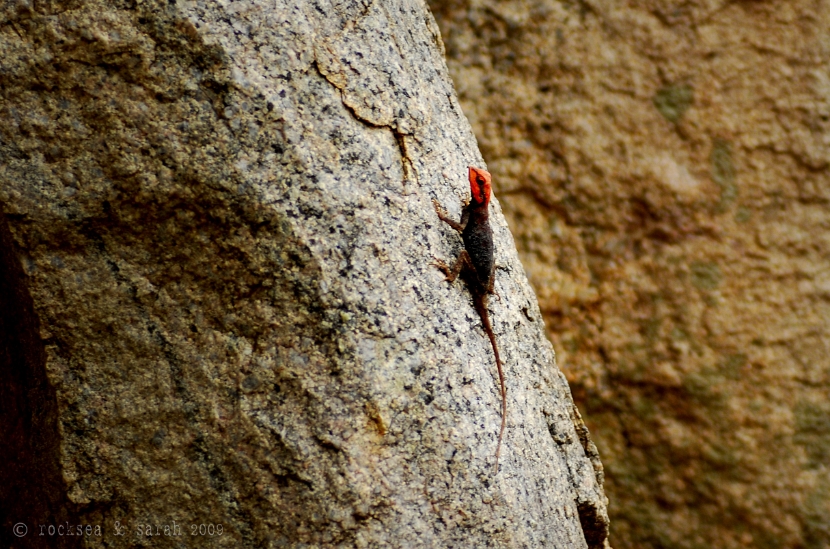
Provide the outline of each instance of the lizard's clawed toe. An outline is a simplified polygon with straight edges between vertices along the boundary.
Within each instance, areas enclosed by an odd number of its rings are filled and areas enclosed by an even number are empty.
[[[439,215],[446,215],[446,212],[442,205],[439,203],[437,199],[432,199],[432,203],[435,210]]]
[[[429,264],[438,268],[446,275],[450,274],[451,270],[448,264],[442,260],[437,258],[433,258],[433,261]]]

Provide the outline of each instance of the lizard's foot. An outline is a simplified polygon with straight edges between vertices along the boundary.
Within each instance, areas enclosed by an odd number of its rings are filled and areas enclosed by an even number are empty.
[[[495,288],[494,284],[495,282],[495,278],[494,273],[495,269],[499,268],[498,266],[494,266],[493,271],[493,275],[491,275],[489,285],[487,288],[486,293],[490,295],[494,295],[501,301],[500,295]]]
[[[445,280],[450,280],[450,276],[452,271],[448,264],[442,260],[434,257],[432,262],[429,264],[441,270],[446,276]]]
[[[438,216],[444,216],[444,217],[448,216],[448,214],[441,204],[435,199],[432,199],[432,203],[436,212],[440,215]]]

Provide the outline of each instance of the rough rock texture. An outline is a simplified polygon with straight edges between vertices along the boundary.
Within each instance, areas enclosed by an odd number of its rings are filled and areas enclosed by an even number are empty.
[[[830,6],[827,2],[613,1],[433,1],[432,6],[445,41],[450,71],[494,177],[496,188],[565,371],[606,465],[614,547],[830,548],[830,151]]]
[[[438,29],[425,4],[418,1],[189,2],[136,0],[120,2],[4,2],[0,14],[0,206],[6,219],[0,226],[0,423],[10,436],[1,453],[0,495],[1,544],[16,547],[570,547],[603,546],[608,527],[600,464],[545,335],[544,324],[497,202],[493,204],[500,298],[490,308],[508,378],[508,422],[499,475],[492,471],[500,414],[493,354],[465,288],[447,283],[430,261],[457,255],[461,240],[437,218],[430,199],[438,199],[457,217],[466,185],[466,165],[484,165],[447,73]],[[100,526],[101,535],[42,535],[44,525]],[[27,523],[30,534],[18,539],[10,531],[14,523]]]

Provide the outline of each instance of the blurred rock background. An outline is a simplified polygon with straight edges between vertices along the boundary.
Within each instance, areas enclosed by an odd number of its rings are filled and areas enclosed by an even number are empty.
[[[538,294],[549,333],[606,466],[614,548],[830,548],[830,335],[830,182],[827,175],[830,116],[830,7],[827,2],[615,1],[431,0],[431,7],[440,27],[451,72],[465,113],[473,126],[531,282]]]

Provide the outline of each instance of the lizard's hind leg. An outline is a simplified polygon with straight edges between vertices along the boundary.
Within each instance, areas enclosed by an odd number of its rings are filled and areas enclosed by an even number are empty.
[[[466,250],[462,250],[453,266],[451,267],[443,261],[436,258],[432,264],[440,269],[446,276],[446,281],[453,282],[465,267],[470,269],[475,273],[475,268],[473,265],[472,260],[469,254]]]
[[[494,286],[495,282],[495,272],[498,267],[494,262],[491,270],[489,282],[486,293],[490,295],[495,295],[501,302],[501,298],[498,292],[496,291]]]

